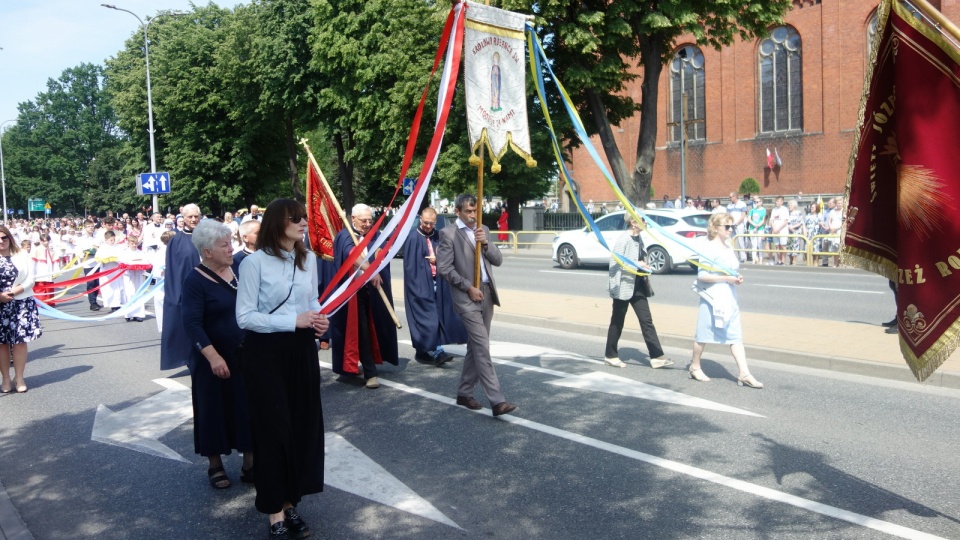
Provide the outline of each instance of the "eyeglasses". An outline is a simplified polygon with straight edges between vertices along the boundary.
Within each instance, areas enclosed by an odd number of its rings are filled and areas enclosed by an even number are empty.
[[[436,223],[437,222],[425,221],[421,221],[421,224],[427,226],[434,226]]]
[[[374,220],[372,218],[366,219],[355,218],[358,222],[363,223],[373,223]]]
[[[734,229],[735,226],[732,224],[727,224],[722,226],[729,231]]]

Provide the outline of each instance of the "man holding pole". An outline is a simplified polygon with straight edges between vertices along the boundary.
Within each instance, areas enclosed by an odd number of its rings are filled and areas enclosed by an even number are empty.
[[[379,387],[377,365],[385,361],[397,366],[398,358],[397,328],[392,318],[392,299],[390,269],[388,264],[356,293],[343,308],[331,317],[330,329],[333,371],[339,375],[338,382],[351,382],[362,374],[366,388],[374,389]],[[365,237],[374,223],[372,209],[364,204],[357,204],[351,211],[351,224],[338,232],[333,242],[335,268],[342,268],[346,263],[361,273],[368,268],[373,254],[357,256],[350,261],[350,254],[356,245],[354,238]],[[376,231],[371,241],[375,240],[380,231]],[[381,295],[378,289],[382,289],[385,295]]]
[[[489,334],[495,305],[500,305],[491,268],[502,264],[502,255],[496,245],[489,242],[489,230],[477,221],[477,198],[470,194],[462,194],[456,198],[455,212],[458,217],[455,226],[449,226],[440,230],[440,242],[436,251],[438,273],[451,285],[451,294],[455,311],[460,315],[468,335],[467,349],[455,403],[477,411],[483,407],[473,396],[476,385],[480,383],[492,407],[493,416],[498,416],[515,411],[516,406],[506,401],[501,389],[490,355],[489,346]],[[476,264],[478,250],[481,264]],[[475,276],[477,265],[480,269],[479,275]]]

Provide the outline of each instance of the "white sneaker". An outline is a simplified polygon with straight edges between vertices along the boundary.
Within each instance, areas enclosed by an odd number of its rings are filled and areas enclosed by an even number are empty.
[[[626,367],[626,364],[617,357],[611,358],[605,358],[604,361],[607,365],[614,367],[619,367],[621,368]]]
[[[366,380],[365,387],[369,389],[374,389],[379,388],[380,385],[378,380],[377,377],[370,377],[370,378]]]
[[[651,368],[656,369],[674,365],[674,362],[668,358],[663,357],[656,359],[651,359],[650,362]]]

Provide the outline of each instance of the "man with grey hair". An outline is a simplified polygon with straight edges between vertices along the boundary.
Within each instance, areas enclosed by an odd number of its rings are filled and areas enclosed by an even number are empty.
[[[393,303],[391,290],[390,267],[388,264],[356,293],[337,313],[330,317],[330,328],[333,371],[339,375],[338,382],[357,382],[362,374],[366,388],[374,389],[379,387],[377,365],[383,362],[398,365],[398,348],[396,326],[377,289],[382,288],[391,307]],[[380,235],[379,231],[371,231],[374,220],[372,209],[363,203],[353,207],[351,214],[351,226],[341,230],[334,239],[334,267],[339,269],[347,265],[360,274],[370,266],[374,253],[349,256],[355,246],[354,237],[359,240],[372,233],[371,244]]]
[[[254,204],[250,206],[250,211],[242,218],[241,223],[246,222],[252,220],[259,222],[261,218],[260,214],[260,210],[258,206]]]
[[[189,274],[200,262],[199,254],[192,241],[192,233],[199,223],[201,214],[199,206],[195,204],[189,204],[183,207],[184,229],[169,240],[165,260],[165,272],[163,309],[164,313],[161,342],[161,369],[165,370],[174,369],[186,365],[191,351],[191,343],[184,330],[182,323],[181,298],[183,282]]]

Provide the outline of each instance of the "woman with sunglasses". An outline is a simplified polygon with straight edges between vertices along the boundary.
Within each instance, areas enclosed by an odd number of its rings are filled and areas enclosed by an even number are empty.
[[[692,379],[702,382],[710,380],[700,366],[705,343],[728,344],[739,371],[737,379],[738,385],[758,389],[764,388],[762,384],[749,373],[742,338],[741,320],[735,287],[743,283],[743,276],[738,273],[739,260],[732,248],[731,241],[734,231],[733,218],[728,214],[712,214],[708,223],[708,242],[700,257],[701,266],[695,288],[701,298],[699,308],[695,340],[689,372]]]
[[[37,306],[32,297],[34,281],[32,263],[28,252],[20,250],[14,240],[12,233],[6,226],[0,225],[0,349],[0,374],[2,378],[0,392],[9,393],[15,388],[18,393],[24,393],[28,390],[24,378],[24,372],[27,359],[27,343],[40,337],[42,333]],[[13,359],[15,377],[11,384],[9,371],[11,355]]]

